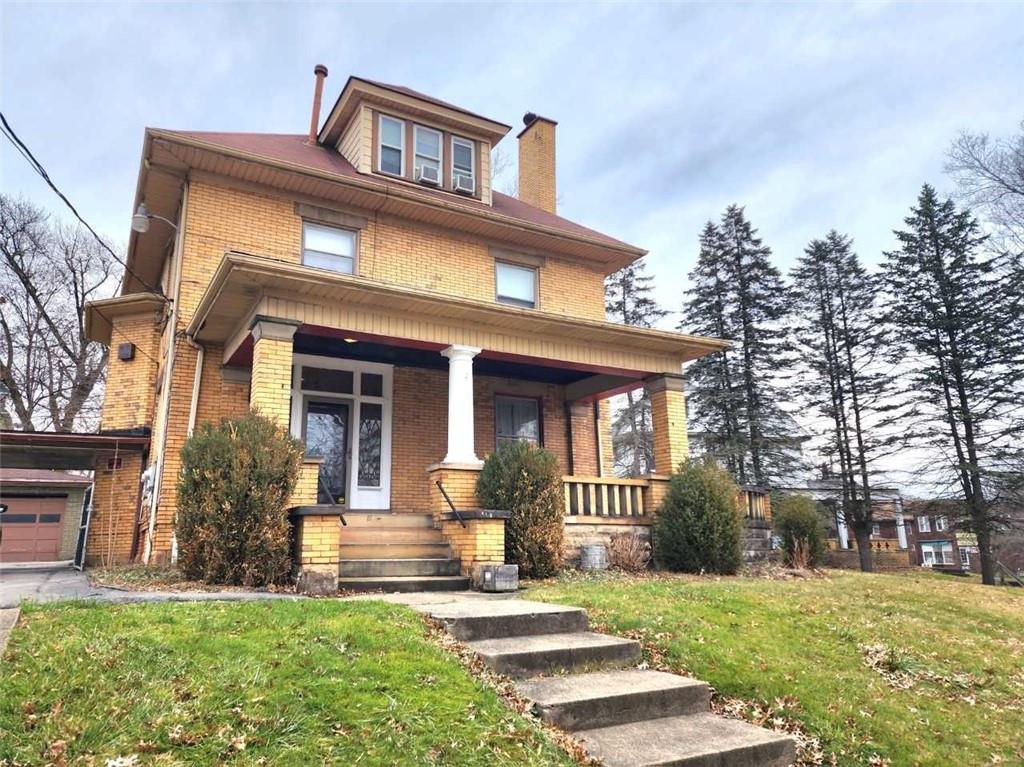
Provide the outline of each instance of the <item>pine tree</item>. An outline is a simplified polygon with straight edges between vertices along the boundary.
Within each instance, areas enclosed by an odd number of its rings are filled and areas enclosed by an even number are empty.
[[[862,571],[872,571],[870,540],[873,517],[871,490],[872,464],[890,440],[880,433],[879,415],[890,412],[893,380],[884,361],[887,337],[886,326],[878,320],[878,281],[866,272],[852,248],[850,239],[833,230],[823,239],[812,240],[791,274],[793,286],[793,328],[803,373],[798,390],[808,407],[825,417],[830,425],[825,453],[838,456],[842,517],[853,531],[857,541]]]
[[[617,413],[612,423],[613,453],[616,466],[630,476],[639,476],[653,471],[653,426],[649,394],[644,390],[626,392],[626,403]],[[646,274],[644,264],[641,259],[607,277],[605,282],[606,312],[609,319],[625,324],[642,327],[652,327],[667,314],[650,295],[652,277]]]
[[[930,456],[926,469],[944,478],[964,499],[965,519],[961,527],[976,533],[984,583],[995,583],[992,536],[1006,524],[993,493],[993,483],[1018,459],[1024,447],[1024,341],[1019,318],[1024,309],[1024,292],[1017,263],[1004,255],[984,251],[986,238],[969,210],[958,210],[952,200],[940,201],[933,187],[925,185],[905,222],[906,229],[895,232],[901,248],[886,254],[885,277],[890,297],[888,317],[896,328],[894,353],[908,368],[904,394],[912,407],[900,422],[909,444],[925,448]]]
[[[778,269],[771,264],[771,252],[748,222],[741,207],[732,204],[724,213],[718,226],[709,222],[702,231],[700,257],[690,276],[692,285],[680,328],[733,341],[734,348],[697,360],[688,370],[696,426],[703,431],[707,452],[726,466],[740,483],[770,484],[792,471],[796,464],[794,422],[778,404],[782,399],[778,390],[779,379],[789,365],[788,346],[782,321],[788,310],[789,296]]]

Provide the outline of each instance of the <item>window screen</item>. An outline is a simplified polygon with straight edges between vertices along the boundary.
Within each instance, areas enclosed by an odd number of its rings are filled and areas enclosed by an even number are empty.
[[[356,235],[354,231],[330,227],[307,222],[303,227],[303,265],[349,274],[354,273],[354,267],[356,244]]]

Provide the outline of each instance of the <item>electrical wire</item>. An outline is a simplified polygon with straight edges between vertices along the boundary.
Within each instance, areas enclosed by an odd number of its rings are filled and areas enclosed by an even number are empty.
[[[71,202],[52,180],[45,168],[36,158],[12,128],[3,113],[0,112],[1,131],[8,140],[22,155],[33,169],[48,185],[66,205],[78,220],[93,236],[99,244],[139,282],[149,291],[159,295],[163,295],[162,291],[149,283],[128,266],[127,262],[119,257],[82,216]]]

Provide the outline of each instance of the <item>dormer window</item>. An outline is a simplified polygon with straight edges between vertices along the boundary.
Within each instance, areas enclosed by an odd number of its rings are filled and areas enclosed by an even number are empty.
[[[381,114],[379,122],[379,170],[383,173],[399,176],[403,175],[404,170],[405,142],[405,125],[403,121]]]
[[[471,194],[475,194],[475,159],[474,142],[469,140],[456,137],[452,137],[452,168],[451,172],[452,178],[452,188],[456,191]]]
[[[438,186],[442,185],[442,151],[443,141],[441,132],[415,124],[414,129],[414,144],[415,148],[414,163],[414,179],[418,182]]]

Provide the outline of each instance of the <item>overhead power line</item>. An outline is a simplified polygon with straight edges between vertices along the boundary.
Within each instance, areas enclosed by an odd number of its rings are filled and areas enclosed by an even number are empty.
[[[87,229],[101,246],[132,276],[151,292],[162,295],[162,291],[145,280],[128,266],[127,262],[118,256],[81,215],[67,197],[56,185],[50,177],[44,166],[38,161],[31,151],[17,135],[1,111],[0,118],[3,134],[14,147],[19,151],[33,169],[47,184],[65,204],[82,225]]]

